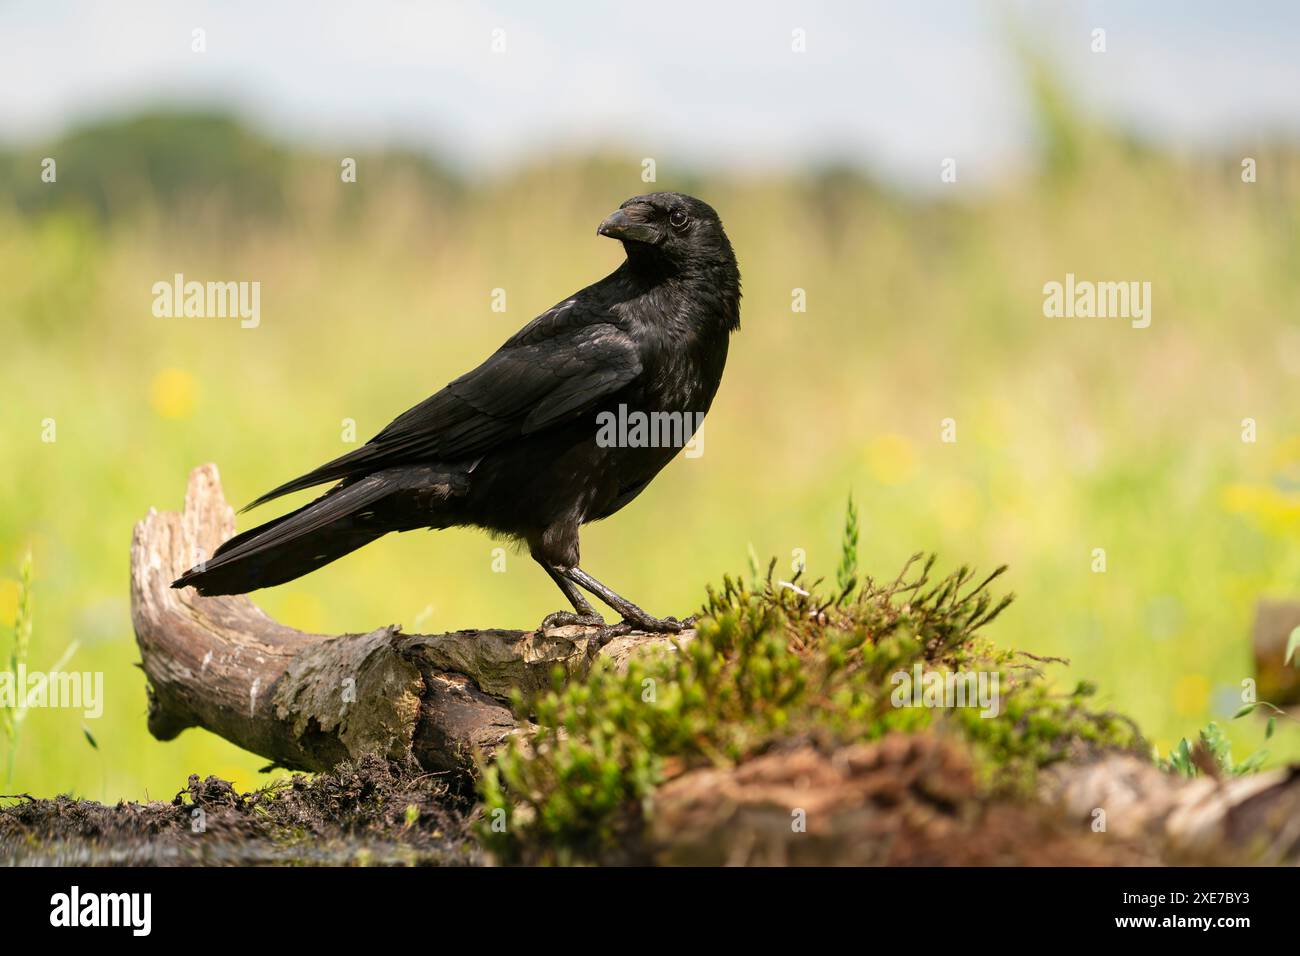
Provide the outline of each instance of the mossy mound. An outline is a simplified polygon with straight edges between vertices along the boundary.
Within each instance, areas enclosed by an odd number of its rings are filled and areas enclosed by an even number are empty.
[[[892,581],[848,581],[828,597],[812,586],[774,580],[771,565],[764,581],[724,580],[721,591],[710,590],[694,636],[671,652],[635,659],[622,671],[598,664],[584,681],[566,683],[557,672],[552,691],[528,700],[516,695],[514,706],[533,725],[483,767],[481,839],[504,862],[634,862],[655,859],[661,848],[654,829],[657,792],[664,783],[701,768],[734,769],[765,755],[802,746],[825,756],[897,735],[923,735],[955,753],[973,781],[968,795],[981,801],[1014,801],[1030,794],[1041,767],[1106,750],[1147,751],[1131,720],[1091,706],[1092,688],[1084,683],[1059,693],[1044,671],[1056,662],[994,647],[979,634],[1013,599],[994,597],[990,589],[1003,568],[979,581],[967,567],[933,580],[934,559],[916,555]]]

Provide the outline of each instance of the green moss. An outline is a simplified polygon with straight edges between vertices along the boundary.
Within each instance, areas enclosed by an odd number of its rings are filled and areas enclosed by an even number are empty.
[[[936,730],[968,742],[980,777],[992,791],[1031,788],[1036,770],[1087,747],[1141,747],[1131,722],[1089,707],[1092,688],[1081,684],[1069,693],[1055,693],[1042,673],[1048,663],[998,649],[978,635],[1011,601],[992,597],[990,587],[1002,569],[977,582],[967,567],[932,582],[933,557],[918,566],[919,554],[891,582],[853,584],[831,597],[772,581],[771,570],[757,589],[727,577],[718,592],[711,588],[693,640],[632,661],[623,675],[598,663],[585,680],[567,684],[559,671],[548,693],[514,702],[521,717],[531,715],[532,727],[485,765],[479,786],[486,813],[480,835],[499,859],[568,862],[636,857],[637,834],[649,811],[649,798],[668,768],[735,764],[781,740],[801,739],[826,747],[878,739],[890,731]],[[900,706],[895,698],[919,666],[925,682],[962,674],[997,682],[996,716],[982,716],[982,706],[954,706],[952,698],[918,707]]]

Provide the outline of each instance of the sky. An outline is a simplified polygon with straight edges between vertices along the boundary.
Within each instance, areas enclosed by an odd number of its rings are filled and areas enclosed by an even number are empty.
[[[474,173],[521,165],[541,153],[611,148],[673,162],[757,169],[846,161],[904,182],[934,181],[943,158],[956,157],[964,176],[994,179],[1026,158],[1032,141],[1014,34],[1059,70],[1068,88],[1086,107],[1149,137],[1195,148],[1280,136],[1300,139],[1300,3],[1188,0],[1137,2],[980,2],[707,2],[421,2],[417,0],[263,2],[0,0],[0,142],[40,140],[76,122],[164,104],[230,107],[280,137],[345,148],[397,143],[431,149]],[[205,51],[192,50],[194,29],[205,30]],[[1092,51],[1096,29],[1105,30],[1105,52]],[[804,30],[805,51],[794,51],[795,30]]]

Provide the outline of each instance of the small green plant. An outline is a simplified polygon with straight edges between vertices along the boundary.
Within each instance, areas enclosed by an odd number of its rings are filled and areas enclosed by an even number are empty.
[[[32,590],[32,560],[29,552],[21,562],[18,596],[12,644],[7,664],[10,685],[13,689],[13,693],[0,698],[0,726],[7,740],[6,785],[12,783],[15,762],[22,724],[26,716],[25,696],[20,680],[20,670],[25,668],[29,653],[32,630],[31,594]]]
[[[751,541],[747,546],[747,553],[748,561],[750,586],[755,589],[759,587],[762,580],[762,574],[761,563]]]
[[[1157,761],[1163,769],[1190,777],[1197,776],[1202,769],[1217,768],[1218,772],[1233,775],[1240,775],[1261,769],[1269,754],[1267,749],[1258,749],[1239,764],[1232,761],[1229,743],[1218,725],[1212,722],[1200,733],[1198,745],[1192,746],[1184,737],[1166,760]],[[1246,703],[1233,714],[1233,720],[1241,719],[1262,708],[1269,712],[1264,735],[1266,742],[1275,735],[1278,716],[1294,722],[1298,719],[1282,708],[1268,701]],[[1290,632],[1284,656],[1284,664],[1300,664],[1296,652],[1300,645],[1300,626]]]
[[[1217,773],[1229,776],[1236,776],[1258,771],[1268,757],[1268,751],[1264,749],[1257,750],[1239,763],[1233,761],[1230,743],[1223,731],[1216,722],[1212,721],[1198,734],[1198,743],[1192,746],[1186,738],[1182,738],[1167,760],[1159,761],[1159,765],[1168,772],[1177,773],[1189,778],[1198,776],[1203,772]],[[1275,721],[1271,718],[1266,730],[1266,739],[1272,736],[1275,726]],[[1257,705],[1247,705],[1237,716],[1251,712]]]
[[[841,556],[837,574],[837,583],[841,593],[848,593],[856,584],[858,569],[859,523],[857,511],[851,491],[847,500],[845,523],[841,538]]]

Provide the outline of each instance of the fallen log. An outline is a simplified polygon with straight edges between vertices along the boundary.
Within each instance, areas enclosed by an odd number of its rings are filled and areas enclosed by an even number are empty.
[[[131,552],[132,620],[148,685],[148,729],[158,740],[170,740],[189,727],[202,727],[287,769],[325,771],[342,761],[376,753],[397,760],[413,758],[428,771],[472,771],[476,753],[489,754],[519,727],[506,700],[513,688],[527,693],[547,686],[557,665],[570,677],[583,675],[597,656],[621,666],[636,652],[675,646],[665,635],[634,632],[597,646],[598,629],[568,625],[543,632],[491,629],[428,635],[406,634],[395,624],[362,634],[324,635],[304,633],[276,622],[245,596],[202,597],[193,588],[171,589],[170,584],[181,572],[203,560],[234,533],[234,513],[224,499],[216,466],[207,464],[191,472],[183,513],[150,511],[134,528]],[[689,640],[693,632],[686,631],[675,640]]]

